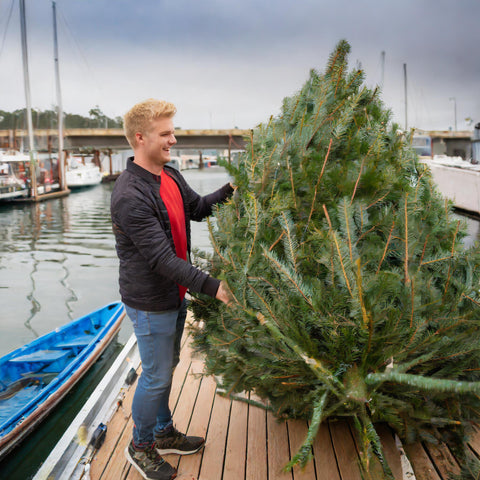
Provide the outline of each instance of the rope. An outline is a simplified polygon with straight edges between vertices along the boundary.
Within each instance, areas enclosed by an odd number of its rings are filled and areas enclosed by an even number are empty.
[[[13,10],[14,2],[14,0],[12,0],[10,5],[10,9],[7,18],[6,27],[5,25],[4,33],[1,46],[0,47],[0,58],[1,58],[5,44],[6,38],[7,33],[12,14]]]

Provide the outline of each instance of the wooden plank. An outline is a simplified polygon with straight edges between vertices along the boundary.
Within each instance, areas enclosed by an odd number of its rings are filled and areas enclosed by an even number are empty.
[[[181,341],[181,348],[182,350],[186,343],[190,343],[192,340],[192,333],[190,330],[190,328],[193,323],[193,316],[192,312],[188,311],[186,319],[183,333]]]
[[[376,424],[375,427],[376,431],[380,438],[382,445],[384,457],[393,474],[395,479],[403,480],[403,474],[401,462],[400,453],[395,443],[393,431],[389,428],[387,424]],[[368,460],[368,475],[371,480],[383,480],[385,474],[379,459],[370,451],[371,456]],[[362,451],[362,447],[359,435],[352,422],[349,422],[351,432],[355,441],[360,458],[361,460]]]
[[[287,426],[286,421],[278,421],[271,412],[267,412],[267,431],[268,453],[268,480],[275,480],[292,479],[292,472],[283,472],[283,469],[289,461],[290,455],[288,441]]]
[[[447,479],[450,474],[460,474],[460,468],[457,462],[447,446],[442,443],[437,445],[426,443],[425,447],[430,457],[441,477]]]
[[[245,478],[245,465],[247,446],[247,432],[248,404],[238,400],[233,400],[231,410],[224,466],[223,480],[237,480]]]
[[[180,359],[178,364],[175,369],[172,380],[172,385],[170,395],[169,404],[172,411],[173,412],[176,406],[177,399],[179,398],[182,389],[191,366],[190,349],[189,343],[186,343],[182,349],[180,355]]]
[[[202,377],[200,389],[192,417],[187,433],[190,435],[196,435],[206,437],[213,405],[216,387],[215,381],[210,377]],[[197,480],[203,456],[203,450],[197,454],[180,457],[178,465],[178,473],[177,480]],[[206,441],[209,442],[208,436]]]
[[[328,423],[324,422],[320,427],[313,444],[313,448],[315,459],[315,465],[318,480],[341,480],[330,434]]]
[[[436,471],[422,444],[419,441],[412,444],[404,444],[404,450],[413,468],[416,480],[442,480]]]
[[[268,464],[267,459],[267,439],[266,416],[267,412],[262,408],[250,405],[248,413],[248,419],[247,432],[248,430],[247,444],[246,480],[263,480],[267,479]],[[257,400],[252,394],[251,399]]]
[[[200,377],[194,375],[193,364],[191,364],[182,389],[172,416],[176,429],[183,433],[187,432],[188,427],[190,423],[193,410],[200,386],[201,381]],[[165,460],[176,467],[179,461],[179,456],[172,454],[164,456]],[[170,403],[173,403],[172,398]]]
[[[474,432],[469,439],[468,444],[473,451],[479,456],[480,456],[480,433],[479,429],[475,428],[474,427]]]
[[[128,421],[131,417],[131,405],[136,386],[136,382],[127,389],[122,401],[123,407],[117,409],[117,410],[108,423],[107,430],[104,443],[92,461],[91,465],[90,474],[91,478],[96,479],[100,479],[104,472],[114,452],[118,447],[118,440],[125,431]]]
[[[292,459],[304,442],[308,432],[308,426],[306,421],[299,420],[289,421],[287,422],[290,448],[290,456]],[[316,479],[314,462],[312,458],[303,469],[298,465],[293,468],[293,476],[294,480],[314,480]]]
[[[186,432],[190,421],[193,409],[198,393],[201,381],[199,377],[193,374],[192,367],[186,376],[184,384],[174,410],[173,413],[174,422],[178,430],[182,432]],[[172,399],[171,397],[171,403],[173,403]]]
[[[132,471],[136,469],[131,468],[130,464],[126,459],[124,451],[131,440],[132,436],[133,420],[130,418],[124,430],[108,463],[108,468],[102,476],[100,480],[116,480],[123,479],[136,480],[140,477],[134,475]]]
[[[205,447],[203,457],[199,478],[215,480],[222,478],[223,466],[225,451],[226,438],[229,420],[231,401],[217,394],[214,399],[214,404],[207,436],[208,440]]]
[[[380,424],[376,424],[375,427],[377,432],[380,437],[384,453],[385,458],[389,466],[392,471],[394,478],[399,480],[403,480],[403,472],[402,468],[400,451],[396,445],[394,433],[387,424],[384,423]]]
[[[338,466],[342,480],[362,480],[360,470],[358,453],[347,420],[338,420],[336,421],[329,422],[329,426]]]

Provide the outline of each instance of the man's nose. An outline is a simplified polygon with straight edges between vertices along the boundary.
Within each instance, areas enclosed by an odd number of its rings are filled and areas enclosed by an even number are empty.
[[[177,143],[177,140],[174,134],[173,134],[170,136],[169,143],[173,145]]]

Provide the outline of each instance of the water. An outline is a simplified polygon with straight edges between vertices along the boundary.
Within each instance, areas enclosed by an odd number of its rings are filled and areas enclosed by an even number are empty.
[[[463,244],[467,247],[473,246],[477,242],[480,240],[480,220],[477,216],[473,216],[456,213],[455,216],[459,219],[466,222],[467,237],[463,240]]]
[[[110,217],[110,198],[113,184],[102,184],[90,189],[72,192],[69,196],[34,204],[0,205],[0,356],[73,319],[90,312],[112,301],[119,300],[118,285],[118,261],[115,250]],[[133,332],[127,317],[123,323],[118,339],[49,418],[19,449],[15,450],[0,465],[0,478],[25,480],[34,474],[111,364],[123,345]],[[213,168],[202,171],[190,170],[182,172],[193,189],[203,195],[211,192],[228,182],[229,178],[224,169]],[[211,249],[206,223],[192,222],[192,246],[205,250]],[[28,454],[28,462],[23,461]]]

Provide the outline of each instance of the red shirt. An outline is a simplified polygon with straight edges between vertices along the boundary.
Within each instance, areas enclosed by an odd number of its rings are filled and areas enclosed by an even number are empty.
[[[176,182],[167,174],[162,170],[161,174],[160,195],[166,207],[168,214],[177,257],[187,260],[187,241],[185,217],[184,206],[182,197]],[[179,285],[180,301],[184,298],[187,288],[183,286]]]

